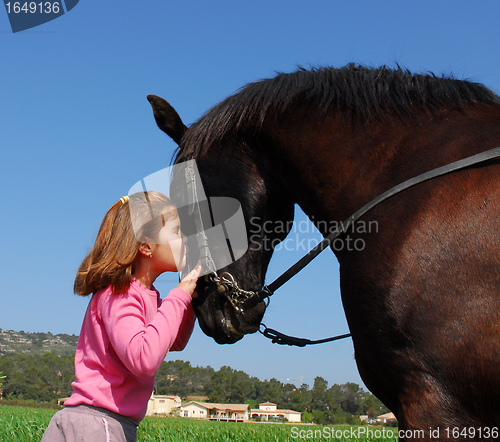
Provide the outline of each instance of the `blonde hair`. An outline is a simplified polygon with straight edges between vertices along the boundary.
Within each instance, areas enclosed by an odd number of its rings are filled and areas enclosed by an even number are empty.
[[[132,281],[133,264],[141,242],[147,242],[148,238],[156,238],[165,222],[165,211],[169,208],[175,209],[169,211],[168,218],[179,216],[172,201],[162,193],[155,191],[134,193],[127,199],[121,199],[110,208],[104,217],[97,235],[94,245],[79,267],[74,284],[74,293],[82,296],[86,296],[99,290],[111,286],[114,293],[122,293],[128,289]],[[133,208],[133,224],[130,213]]]

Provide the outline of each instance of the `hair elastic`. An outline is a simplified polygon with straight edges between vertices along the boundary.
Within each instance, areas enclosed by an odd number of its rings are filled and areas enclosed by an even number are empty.
[[[120,200],[122,203],[123,204],[124,204],[129,201],[129,196],[124,196],[120,198]]]

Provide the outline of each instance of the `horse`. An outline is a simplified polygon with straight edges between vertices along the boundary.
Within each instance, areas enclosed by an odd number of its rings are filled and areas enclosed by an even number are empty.
[[[229,272],[242,290],[260,291],[276,244],[287,236],[294,214],[294,205],[298,204],[325,237],[337,225],[379,194],[417,175],[467,157],[500,146],[500,97],[481,84],[429,73],[415,74],[401,68],[372,68],[352,64],[342,67],[302,68],[248,84],[212,108],[188,128],[170,104],[158,96],[148,96],[158,126],[178,144],[176,163],[195,158],[207,195],[238,198],[243,210],[251,245],[243,257],[218,272]],[[377,229],[364,229],[354,224],[343,236],[364,247],[331,247],[340,264],[341,299],[353,342],[356,363],[363,382],[397,416],[400,440],[473,440],[494,439],[500,423],[500,238],[498,222],[500,215],[500,163],[493,160],[431,179],[401,192],[373,208],[357,222],[377,224]],[[233,343],[258,330],[267,305],[262,301],[242,313],[217,292],[215,280],[206,275],[198,281],[199,299],[192,301],[202,330],[219,343]],[[304,287],[304,299],[313,302],[313,295]]]

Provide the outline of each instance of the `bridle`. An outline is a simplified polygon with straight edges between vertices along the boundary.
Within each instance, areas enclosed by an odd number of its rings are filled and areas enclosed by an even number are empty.
[[[270,284],[257,291],[248,291],[241,288],[233,276],[226,271],[219,276],[215,270],[214,262],[209,250],[198,204],[198,213],[195,217],[198,233],[198,244],[200,251],[200,258],[204,267],[210,270],[209,278],[216,284],[218,294],[226,297],[237,313],[244,315],[246,311],[263,301],[267,301],[266,309],[272,295],[279,288],[311,262],[316,256],[329,246],[360,218],[383,201],[416,185],[440,176],[491,160],[500,157],[500,146],[496,148],[477,154],[421,174],[398,185],[381,194],[363,206],[344,222],[340,224],[341,228],[333,231],[296,263]],[[329,342],[349,337],[351,333],[314,341],[308,339],[292,337],[268,328],[264,324],[260,325],[264,327],[263,331],[259,330],[265,337],[272,339],[272,343],[300,346]],[[192,215],[197,204],[195,182],[187,168],[186,173],[189,194],[194,196],[189,201],[191,208],[189,214]]]
[[[211,280],[217,284],[217,293],[226,297],[238,314],[245,314],[246,310],[251,308],[260,302],[267,300],[266,309],[268,305],[272,294],[266,287],[257,292],[244,290],[239,287],[234,277],[229,272],[224,272],[219,277],[216,273],[211,275]]]

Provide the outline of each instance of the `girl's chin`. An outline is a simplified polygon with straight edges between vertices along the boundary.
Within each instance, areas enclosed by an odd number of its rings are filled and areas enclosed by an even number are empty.
[[[184,256],[181,262],[177,263],[177,268],[178,272],[182,273],[185,269],[186,265],[186,257]]]

